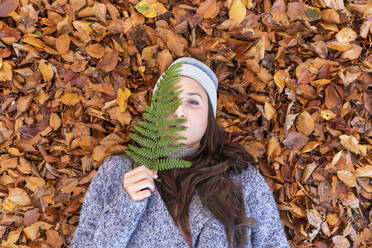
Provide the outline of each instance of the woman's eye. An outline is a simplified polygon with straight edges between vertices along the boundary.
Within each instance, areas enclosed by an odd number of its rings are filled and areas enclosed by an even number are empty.
[[[192,100],[188,101],[193,105],[199,105],[198,101]]]

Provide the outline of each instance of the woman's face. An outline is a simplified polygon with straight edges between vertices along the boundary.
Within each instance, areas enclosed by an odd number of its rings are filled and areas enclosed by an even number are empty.
[[[182,87],[178,90],[183,90],[178,97],[183,98],[182,103],[176,111],[172,114],[170,119],[177,119],[186,118],[187,122],[181,124],[187,128],[186,130],[175,133],[175,135],[185,136],[188,140],[178,140],[175,144],[183,143],[187,145],[183,148],[189,148],[199,146],[202,138],[205,132],[207,127],[208,113],[208,97],[203,87],[195,80],[191,78],[183,76],[179,76],[179,81],[175,84]]]

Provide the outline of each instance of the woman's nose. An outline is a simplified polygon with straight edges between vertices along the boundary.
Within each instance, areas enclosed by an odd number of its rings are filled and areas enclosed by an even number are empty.
[[[182,106],[180,106],[174,113],[174,117],[178,119],[183,118],[185,118],[185,114],[182,108]]]

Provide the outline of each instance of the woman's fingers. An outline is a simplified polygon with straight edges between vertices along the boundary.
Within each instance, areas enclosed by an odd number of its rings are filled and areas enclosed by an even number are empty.
[[[136,201],[140,201],[147,197],[149,197],[155,189],[154,178],[157,178],[157,172],[150,170],[144,166],[140,166],[124,174],[123,183],[123,187],[131,198],[132,200]]]
[[[144,190],[139,192],[133,196],[132,200],[137,201],[141,201],[150,196],[151,195],[151,191],[147,189],[148,190]]]
[[[153,180],[153,179],[144,178],[144,179],[135,183],[128,185],[128,187],[127,189],[131,192],[137,193],[137,192],[147,188],[149,188],[151,191],[152,192],[154,191],[155,187]]]

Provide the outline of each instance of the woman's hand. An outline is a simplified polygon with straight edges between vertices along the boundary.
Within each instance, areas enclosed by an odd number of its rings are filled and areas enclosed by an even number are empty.
[[[142,166],[136,168],[124,174],[123,183],[123,187],[133,201],[141,201],[147,197],[149,197],[155,188],[154,179],[158,178],[157,177],[157,171],[153,171],[142,165]]]

